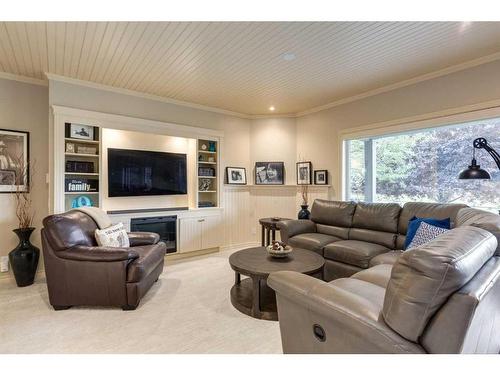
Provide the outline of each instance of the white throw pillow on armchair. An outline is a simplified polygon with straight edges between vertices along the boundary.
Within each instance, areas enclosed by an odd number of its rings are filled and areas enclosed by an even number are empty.
[[[95,237],[97,242],[100,247],[130,247],[129,239],[123,223],[119,223],[104,229],[95,229]]]

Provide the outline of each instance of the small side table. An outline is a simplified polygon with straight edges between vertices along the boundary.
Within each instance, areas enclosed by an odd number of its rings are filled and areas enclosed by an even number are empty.
[[[278,226],[277,227],[278,223],[284,221],[293,220],[288,218],[280,218],[277,220],[274,218],[260,218],[259,222],[261,226],[261,246],[266,246],[270,245],[270,243],[276,239],[276,230],[280,230]]]

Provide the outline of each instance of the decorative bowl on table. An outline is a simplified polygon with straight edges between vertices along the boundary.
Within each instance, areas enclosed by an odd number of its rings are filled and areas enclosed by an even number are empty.
[[[293,248],[279,241],[273,241],[272,245],[267,246],[266,249],[270,256],[274,257],[275,258],[284,258],[286,257],[292,252]]]

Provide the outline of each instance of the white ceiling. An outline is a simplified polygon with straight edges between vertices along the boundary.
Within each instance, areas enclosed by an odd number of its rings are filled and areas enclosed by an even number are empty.
[[[277,114],[293,114],[484,56],[500,51],[500,23],[424,22],[196,22],[189,23],[166,22],[5,22],[0,24],[0,71],[45,80],[45,72],[189,102],[247,114],[270,114],[269,107],[273,105]],[[292,52],[297,57],[291,61],[284,61],[283,54]]]

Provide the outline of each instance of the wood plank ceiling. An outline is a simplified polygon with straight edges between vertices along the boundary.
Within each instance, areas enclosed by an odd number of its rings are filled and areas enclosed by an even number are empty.
[[[457,22],[47,22],[5,22],[0,24],[0,71],[45,80],[44,71],[79,79],[248,114],[269,114],[270,105],[276,106],[275,113],[284,114],[296,113],[341,99],[500,51],[500,23],[490,22],[465,23]],[[284,57],[288,53],[296,56],[288,62]]]

